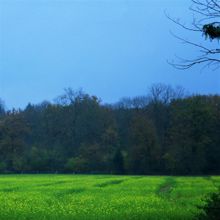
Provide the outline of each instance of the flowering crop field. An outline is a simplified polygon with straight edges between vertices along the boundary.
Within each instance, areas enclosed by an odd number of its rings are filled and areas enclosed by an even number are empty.
[[[220,185],[220,177],[215,176],[211,177],[171,177],[159,176],[155,177],[141,176],[80,175],[0,175],[0,220],[79,220],[83,219],[124,220],[169,220],[176,219],[180,220],[184,219],[188,220],[193,219],[198,212],[197,206],[203,203],[202,198],[209,193],[215,191]]]

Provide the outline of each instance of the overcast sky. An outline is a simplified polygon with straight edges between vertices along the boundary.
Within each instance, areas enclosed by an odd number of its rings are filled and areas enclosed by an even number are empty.
[[[220,70],[213,71],[209,69],[202,70],[202,66],[183,71],[177,70],[167,64],[167,60],[172,60],[177,55],[188,58],[195,56],[198,50],[183,44],[170,35],[170,30],[177,34],[198,42],[205,39],[198,33],[189,33],[173,24],[164,15],[165,10],[174,17],[178,17],[186,22],[190,22],[191,15],[188,10],[191,0],[77,0],[0,0],[0,96],[5,102],[7,107],[25,107],[28,102],[38,103],[44,100],[50,100],[63,93],[63,89],[69,87],[76,89],[82,88],[90,94],[99,96],[104,102],[115,102],[125,96],[144,95],[151,84],[159,82],[174,85],[181,85],[191,92],[196,93],[220,93]]]

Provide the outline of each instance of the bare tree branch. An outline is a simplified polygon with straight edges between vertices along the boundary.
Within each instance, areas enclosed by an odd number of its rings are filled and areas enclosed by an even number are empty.
[[[187,26],[178,19],[171,18],[166,12],[165,14],[167,18],[177,25],[186,30],[194,32],[200,32],[202,36],[205,36],[206,41],[209,37],[210,41],[217,40],[219,44],[220,36],[220,0],[191,0],[192,4],[189,10],[193,12],[194,17],[192,21],[191,26]],[[220,48],[209,48],[202,44],[196,43],[190,40],[185,39],[176,35],[171,32],[172,35],[183,43],[194,47],[198,49],[199,56],[191,59],[187,59],[178,57],[176,62],[172,62],[168,61],[169,64],[178,69],[188,69],[199,64],[203,64],[205,68],[214,66],[216,70],[220,65]]]
[[[166,13],[168,12],[165,12],[166,17],[174,23],[183,28],[190,31],[201,32],[202,29],[201,29],[197,27],[196,29],[192,28],[189,27],[182,23],[181,23],[179,19],[174,19],[170,16]]]

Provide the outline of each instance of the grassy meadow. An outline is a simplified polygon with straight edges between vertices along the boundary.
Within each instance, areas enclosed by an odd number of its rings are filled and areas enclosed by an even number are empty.
[[[127,219],[134,220],[138,219],[142,220],[161,220],[184,219],[191,220],[198,212],[197,205],[202,204],[202,198],[207,194],[216,190],[220,183],[220,177],[160,177],[132,176],[85,175],[0,175],[0,220],[41,220],[98,219],[108,220]]]

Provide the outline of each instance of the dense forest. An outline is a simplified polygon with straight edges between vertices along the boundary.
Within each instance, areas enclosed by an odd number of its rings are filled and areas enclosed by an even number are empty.
[[[192,95],[186,94],[183,88],[179,87],[174,88],[170,86],[161,84],[154,84],[146,95],[133,98],[124,98],[114,104],[104,104],[95,96],[88,95],[82,91],[75,91],[70,88],[66,89],[64,94],[56,98],[54,102],[45,101],[37,105],[29,104],[22,110],[6,110],[2,101],[0,107],[0,173],[102,173],[127,174],[160,174],[181,175],[220,174],[220,95]]]

